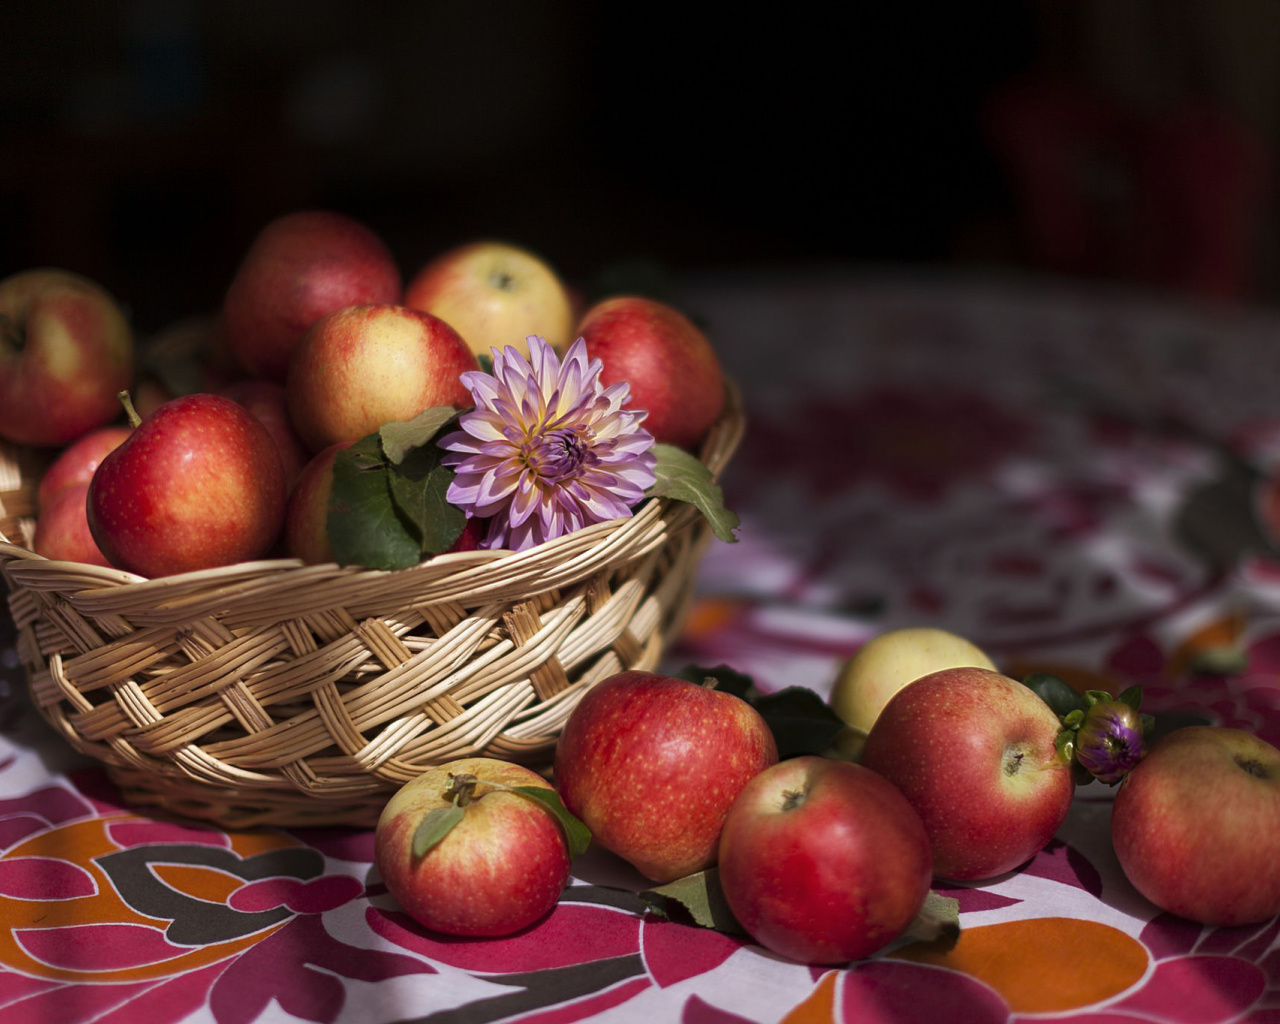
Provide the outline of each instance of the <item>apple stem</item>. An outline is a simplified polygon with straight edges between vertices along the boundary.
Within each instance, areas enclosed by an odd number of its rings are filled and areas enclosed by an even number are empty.
[[[474,791],[479,780],[474,774],[464,773],[456,774],[450,773],[446,785],[446,793],[452,794],[456,806],[464,808],[470,803],[474,795]]]
[[[136,428],[141,424],[142,420],[132,402],[128,391],[123,390],[118,393],[118,398],[124,407],[128,419],[131,427]]]

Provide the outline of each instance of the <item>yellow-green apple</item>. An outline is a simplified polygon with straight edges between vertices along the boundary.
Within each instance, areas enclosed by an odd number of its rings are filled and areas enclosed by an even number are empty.
[[[1075,788],[1069,763],[1061,757],[1054,743],[1062,725],[1050,707],[1028,687],[998,672],[976,667],[955,667],[924,675],[897,692],[885,705],[867,737],[860,762],[896,784],[920,816],[930,837],[935,875],[953,880],[989,879],[1018,867],[1046,846],[1066,817]]]
[[[401,273],[390,250],[379,236],[359,220],[328,210],[304,210],[281,216],[267,224],[255,238],[235,272],[223,301],[222,318],[227,342],[237,359],[252,375],[283,382],[291,353],[306,330],[322,316],[351,305],[396,303],[401,299]]]
[[[333,444],[358,440],[391,421],[409,421],[425,409],[438,406],[471,407],[475,402],[459,376],[480,366],[475,356],[452,327],[431,314],[399,305],[351,306],[322,317],[303,336],[292,356],[286,386],[289,414],[299,434],[313,453]]]
[[[606,386],[626,381],[630,388],[629,406],[648,412],[644,426],[658,441],[693,449],[723,412],[726,389],[718,357],[706,335],[679,311],[666,304],[643,297],[617,296],[599,302],[586,311],[576,331],[585,341],[589,358],[601,360],[600,382]]]
[[[282,385],[262,379],[252,378],[228,383],[217,392],[233,400],[247,409],[262,423],[276,444],[284,473],[287,492],[291,492],[310,454],[294,427],[289,413],[285,391]]]
[[[719,882],[734,917],[757,942],[776,953],[801,962],[825,964],[861,959],[874,953],[899,936],[921,911],[933,877],[929,838],[918,815],[891,782],[865,767],[822,757],[804,756],[785,760],[759,773],[746,784],[729,810],[719,842]]]
[[[493,786],[552,788],[539,774],[516,764],[488,758],[466,758],[433,768],[401,787],[386,804],[375,827],[375,863],[388,890],[405,912],[430,930],[462,936],[498,936],[513,933],[536,922],[555,906],[568,879],[571,861],[562,826],[548,809],[530,797]],[[425,816],[456,806],[450,779],[474,776],[477,784],[463,805],[460,820],[437,843],[418,856],[414,850],[414,838]]]
[[[1264,922],[1280,912],[1280,749],[1243,729],[1209,726],[1188,726],[1166,734],[1125,777],[1116,793],[1112,814],[1112,842],[1124,873],[1137,890],[1159,908],[1206,925],[1233,926]]]
[[[89,483],[81,480],[58,490],[49,501],[41,504],[35,527],[32,545],[34,552],[50,559],[106,566],[111,564],[95,542],[88,525],[86,507]]]
[[[748,780],[779,759],[771,730],[756,710],[737,696],[679,679],[642,671],[627,671],[603,680],[585,693],[567,720],[557,744],[554,762],[555,784],[567,808],[588,826],[595,842],[631,863],[646,877],[657,882],[671,881],[714,865],[721,828],[730,805]]]
[[[18,444],[62,446],[115,419],[121,411],[117,394],[130,385],[134,371],[134,340],[128,321],[115,299],[97,283],[59,268],[41,268],[21,272],[0,281],[0,436]]]
[[[425,264],[409,281],[403,304],[434,314],[453,326],[477,355],[488,355],[492,348],[515,347],[528,357],[527,337],[539,336],[562,352],[568,345],[574,321],[573,307],[567,289],[548,262],[522,248],[499,241],[479,241],[456,247]]]
[[[996,670],[996,666],[982,650],[965,638],[941,629],[925,627],[914,627],[891,630],[873,637],[843,664],[835,682],[830,697],[831,707],[848,725],[863,732],[869,732],[878,714],[893,694],[919,677],[944,668],[970,666]]]
[[[131,427],[121,425],[102,427],[89,432],[65,448],[55,459],[41,478],[37,493],[38,506],[42,509],[49,505],[60,491],[77,484],[87,484],[103,458],[125,440],[131,432]],[[119,409],[119,398],[115,399]]]
[[[153,578],[264,557],[281,533],[285,508],[285,486],[279,454],[268,431],[246,408],[223,396],[199,393],[171,400],[136,425],[129,437],[103,459],[89,484],[88,519],[94,540],[114,566]]]

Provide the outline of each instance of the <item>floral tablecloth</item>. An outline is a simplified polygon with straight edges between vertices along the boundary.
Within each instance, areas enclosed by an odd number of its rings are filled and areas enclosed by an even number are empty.
[[[739,544],[712,546],[701,568],[699,598],[668,666],[728,664],[768,690],[800,684],[825,695],[841,662],[872,634],[903,625],[939,625],[977,641],[1012,675],[1040,669],[1111,689],[1139,682],[1155,715],[1245,727],[1280,745],[1280,560],[1257,510],[1266,508],[1266,476],[1280,457],[1280,314],[1258,309],[1197,308],[1058,284],[836,272],[820,275],[707,278],[688,284],[679,301],[706,322],[751,411],[748,435],[724,482],[729,503],[742,518]],[[1215,1024],[1280,1021],[1280,920],[1240,929],[1206,928],[1159,913],[1126,883],[1109,844],[1110,790],[1098,784],[1078,789],[1073,811],[1052,844],[1021,870],[983,885],[938,887],[960,903],[961,938],[947,951],[905,943],[842,970],[787,963],[739,937],[652,916],[636,895],[644,882],[608,854],[588,852],[557,909],[530,931],[498,941],[452,940],[426,933],[399,912],[374,871],[369,831],[230,832],[151,818],[124,807],[98,768],[75,760],[27,704],[7,617],[0,628],[0,1021],[115,1022],[573,1022],[1092,1022],[1096,1024]]]

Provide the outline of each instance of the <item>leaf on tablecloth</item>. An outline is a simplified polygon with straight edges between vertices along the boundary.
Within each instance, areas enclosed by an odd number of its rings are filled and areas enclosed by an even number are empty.
[[[711,929],[730,934],[746,934],[725,901],[716,869],[711,868],[670,882],[639,894],[641,900],[656,914],[667,919]]]
[[[956,898],[943,896],[930,890],[921,909],[902,937],[914,941],[934,944],[941,948],[950,948],[958,941],[960,933],[959,912],[959,902]]]
[[[1250,555],[1259,555],[1280,560],[1280,550],[1267,535],[1258,520],[1255,507],[1256,491],[1260,478],[1256,468],[1233,461],[1227,463],[1219,475],[1190,492],[1175,515],[1174,529],[1181,542],[1216,569],[1228,570]]]

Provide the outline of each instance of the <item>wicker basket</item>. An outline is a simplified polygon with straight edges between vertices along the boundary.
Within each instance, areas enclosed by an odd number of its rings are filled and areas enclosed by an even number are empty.
[[[372,825],[391,791],[435,764],[479,754],[545,766],[564,721],[586,688],[620,670],[655,668],[683,619],[698,558],[711,534],[693,506],[668,499],[645,502],[631,519],[602,523],[517,554],[479,551],[443,555],[412,568],[393,572],[301,564],[295,560],[262,561],[149,580],[122,571],[44,559],[29,550],[36,481],[30,454],[0,447],[0,562],[32,699],[42,715],[75,749],[101,761],[131,803],[229,826]],[[702,459],[718,476],[739,442],[745,421],[739,395],[731,387],[726,412],[703,445]]]

